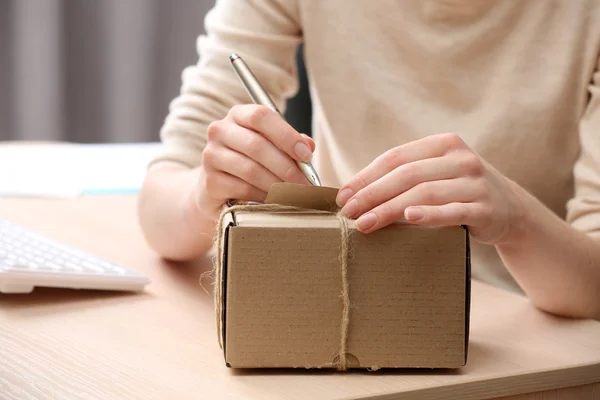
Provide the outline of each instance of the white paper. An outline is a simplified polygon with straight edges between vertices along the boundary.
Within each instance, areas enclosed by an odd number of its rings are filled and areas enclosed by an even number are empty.
[[[146,174],[148,164],[160,150],[160,143],[145,143],[141,144],[64,144],[30,145],[25,144],[0,146],[0,197],[41,197],[70,198],[85,195],[93,195],[131,193],[137,193],[140,189]]]

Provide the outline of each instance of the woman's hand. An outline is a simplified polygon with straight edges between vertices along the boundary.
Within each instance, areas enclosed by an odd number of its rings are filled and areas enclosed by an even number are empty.
[[[436,226],[466,225],[475,239],[486,244],[497,244],[517,239],[525,209],[519,193],[522,189],[493,168],[476,154],[455,133],[430,136],[392,149],[376,159],[341,188],[337,199],[338,205],[343,206],[342,212],[351,218],[358,218],[356,222],[357,229],[365,233],[372,232],[403,218],[413,224]]]
[[[315,147],[314,142],[307,136],[297,132],[276,113],[267,107],[255,105],[234,106],[223,120],[213,122],[208,128],[208,142],[202,154],[202,168],[200,182],[199,203],[212,209],[218,209],[229,199],[252,201],[263,201],[272,184],[280,182],[290,182],[302,184],[310,184],[294,161],[310,161]]]

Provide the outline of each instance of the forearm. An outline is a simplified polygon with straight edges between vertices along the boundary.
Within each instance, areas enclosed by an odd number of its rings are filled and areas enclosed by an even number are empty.
[[[589,317],[600,320],[600,243],[572,227],[549,210],[539,201],[527,193],[521,193],[525,211],[523,218],[515,236],[505,243],[496,246],[503,261],[531,300],[539,308],[551,313],[571,317]]]
[[[167,259],[182,261],[192,260],[206,253],[211,247],[217,211],[199,205],[197,201],[201,168],[192,169],[172,164],[151,169],[148,174],[139,197],[138,210],[140,224],[145,237],[150,246],[161,256]]]

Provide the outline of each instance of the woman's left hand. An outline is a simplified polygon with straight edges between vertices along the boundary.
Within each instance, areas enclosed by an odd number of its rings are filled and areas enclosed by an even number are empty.
[[[343,206],[342,212],[350,218],[357,218],[356,224],[358,231],[370,233],[403,218],[412,224],[436,226],[467,225],[473,238],[485,244],[497,244],[509,242],[517,237],[526,210],[520,194],[524,190],[497,171],[471,150],[457,134],[442,134],[431,136],[391,149],[376,159],[341,188],[337,197],[338,205]]]

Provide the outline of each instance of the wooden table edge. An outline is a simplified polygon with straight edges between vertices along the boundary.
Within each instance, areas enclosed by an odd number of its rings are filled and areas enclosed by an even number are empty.
[[[582,386],[592,384],[600,384],[600,362],[596,363],[584,364],[567,369],[538,371],[524,374],[517,374],[484,380],[454,383],[441,386],[433,386],[401,392],[392,392],[385,394],[352,398],[358,400],[445,400],[449,399],[476,400],[493,399],[502,397],[523,395]],[[490,393],[490,386],[498,386],[498,391],[492,394]]]

